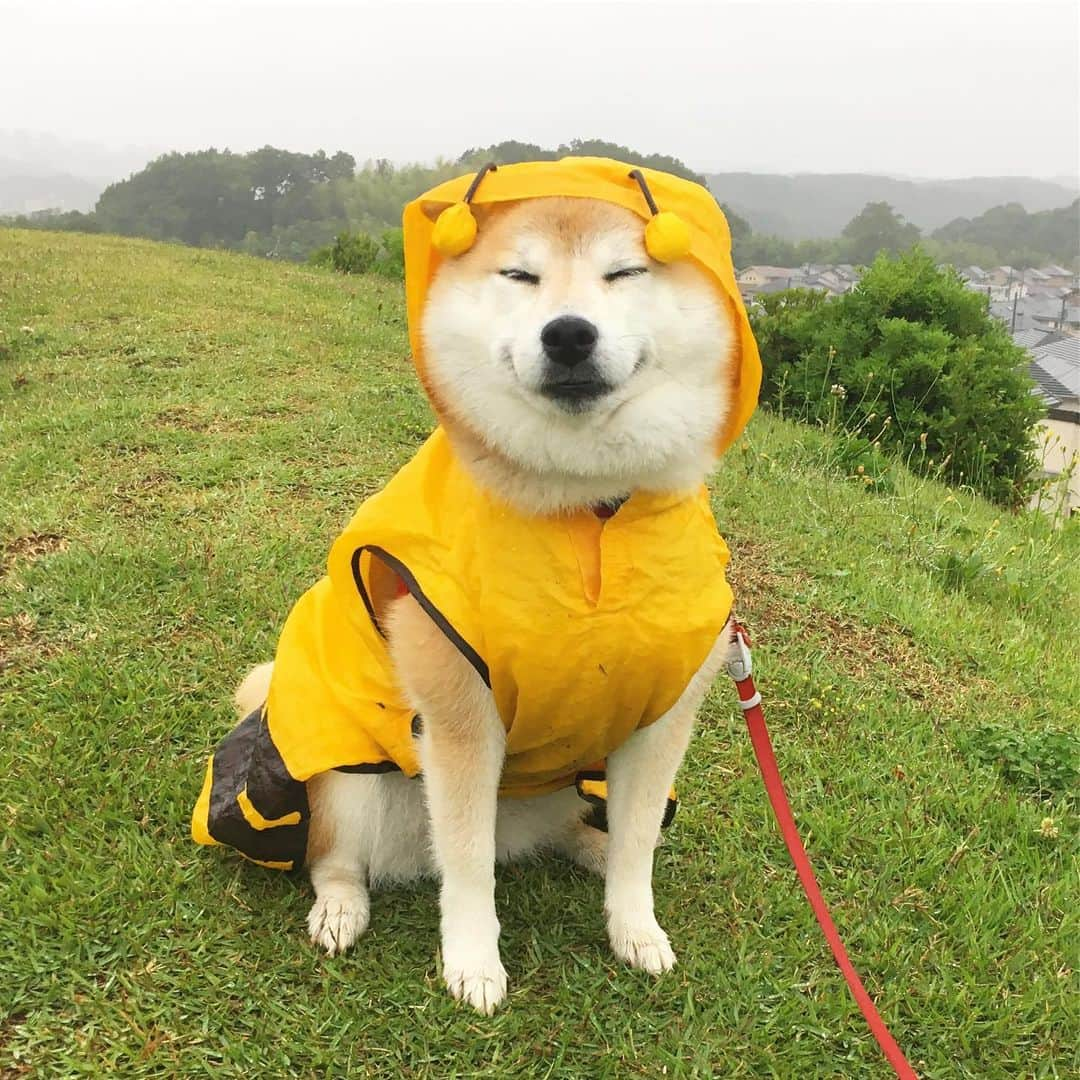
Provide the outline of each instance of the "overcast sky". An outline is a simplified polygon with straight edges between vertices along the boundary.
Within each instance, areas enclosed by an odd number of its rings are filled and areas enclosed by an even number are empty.
[[[1038,0],[786,2],[568,2],[314,3],[243,0],[0,0],[0,127],[152,149],[216,147],[242,150],[268,143],[295,149],[346,149],[361,159],[428,160],[511,137],[551,146],[573,137],[603,137],[646,151],[670,152],[700,170],[860,171],[912,176],[1075,175],[1080,171],[1079,4]]]

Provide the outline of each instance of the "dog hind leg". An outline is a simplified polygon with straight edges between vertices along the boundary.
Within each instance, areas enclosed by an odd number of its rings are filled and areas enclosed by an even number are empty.
[[[311,821],[308,843],[308,867],[316,898],[308,917],[308,928],[312,941],[332,956],[343,952],[361,936],[368,926],[370,909],[367,879],[371,840],[371,815],[379,796],[378,777],[329,772],[312,778],[308,784]]]
[[[274,662],[267,662],[259,665],[249,671],[237,688],[234,694],[234,705],[239,716],[243,718],[262,706],[267,698]]]

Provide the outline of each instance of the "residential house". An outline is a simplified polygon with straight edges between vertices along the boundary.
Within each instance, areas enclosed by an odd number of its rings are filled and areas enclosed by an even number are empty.
[[[761,265],[747,267],[737,274],[737,281],[740,286],[745,285],[753,287],[759,287],[773,280],[788,278],[797,271],[791,268]]]
[[[1051,287],[1070,288],[1076,288],[1078,274],[1058,265],[1051,265],[1041,268],[1041,272],[1046,276],[1046,284]]]
[[[1031,350],[1045,342],[1055,340],[1056,334],[1037,329],[1022,329],[1011,334],[1014,343],[1026,349]]]
[[[1036,383],[1036,392],[1046,404],[1048,414],[1042,424],[1040,444],[1044,477],[1052,478],[1070,474],[1070,479],[1052,490],[1064,506],[1071,514],[1080,511],[1080,337],[1056,333],[1045,336],[1038,344],[1028,347],[1032,357],[1029,370]],[[1042,505],[1047,505],[1044,495]]]
[[[1068,334],[1080,334],[1080,306],[1070,302],[1067,297],[1060,297],[1051,293],[1034,293],[1023,297],[1017,296],[1009,300],[992,298],[989,307],[990,313],[1005,323],[1011,333],[1028,330],[1038,330],[1045,334],[1059,331]]]
[[[1049,283],[1049,275],[1038,269],[1034,268],[1028,268],[1022,271],[1022,280],[1027,288],[1029,294],[1036,292],[1040,292],[1045,291],[1051,287]]]

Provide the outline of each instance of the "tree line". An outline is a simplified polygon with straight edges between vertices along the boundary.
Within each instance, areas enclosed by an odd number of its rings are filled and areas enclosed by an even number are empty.
[[[247,154],[214,149],[160,156],[135,175],[106,187],[92,213],[41,213],[8,219],[15,226],[111,233],[234,250],[277,259],[329,261],[327,252],[339,237],[365,235],[373,241],[376,261],[393,248],[403,205],[434,184],[489,161],[551,160],[570,155],[609,156],[673,173],[704,184],[706,178],[676,158],[594,139],[574,140],[552,149],[512,140],[467,150],[456,159],[428,165],[397,166],[383,159],[358,166],[350,153],[296,153],[267,146]],[[812,262],[869,264],[879,251],[900,252],[918,241],[935,260],[956,265],[1006,263],[1019,267],[1061,262],[1071,265],[1077,260],[1076,239],[1080,231],[1079,199],[1069,207],[1029,214],[1018,203],[994,208],[973,219],[959,218],[926,237],[884,202],[870,203],[834,238],[794,242],[754,231],[744,218],[725,205],[732,234],[735,265],[765,264],[794,266]]]

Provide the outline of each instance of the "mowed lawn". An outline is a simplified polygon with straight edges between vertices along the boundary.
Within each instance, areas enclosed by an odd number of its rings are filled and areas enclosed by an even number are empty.
[[[606,949],[601,881],[555,859],[499,870],[498,897],[510,991],[507,1007],[488,1020],[451,1001],[439,979],[437,892],[432,884],[376,894],[370,931],[350,954],[327,960],[305,937],[310,885],[191,843],[187,824],[208,751],[232,724],[229,693],[248,665],[269,658],[290,603],[320,574],[331,541],[356,505],[411,455],[433,422],[411,372],[399,286],[136,240],[0,231],[0,1076],[554,1076],[882,1077],[888,1073],[819,935],[773,823],[730,684],[715,686],[680,778],[681,811],[656,859],[656,905],[680,963],[660,981],[618,966]],[[1076,790],[1046,745],[1070,747],[1080,703],[1080,537],[891,469],[882,493],[844,476],[842,443],[761,414],[713,478],[717,519],[732,548],[737,605],[754,632],[757,676],[796,816],[846,944],[897,1039],[922,1077],[1076,1077],[1080,1022]],[[986,745],[1013,731],[1020,748],[1001,766]]]

